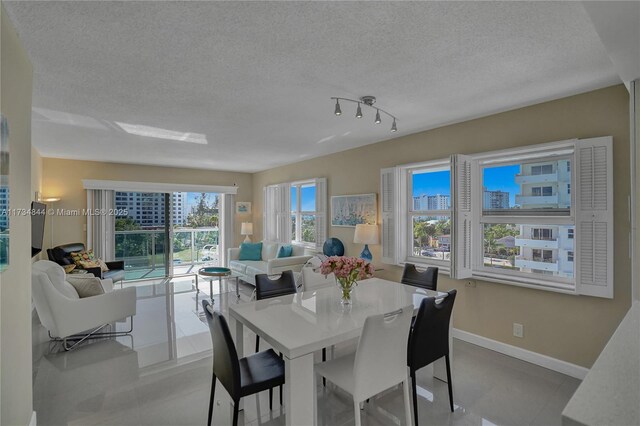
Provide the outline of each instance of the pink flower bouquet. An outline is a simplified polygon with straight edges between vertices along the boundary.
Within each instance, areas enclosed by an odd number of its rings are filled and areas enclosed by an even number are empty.
[[[322,262],[320,269],[320,273],[324,275],[334,274],[342,291],[342,301],[346,304],[350,303],[351,299],[351,292],[356,284],[357,286],[357,280],[360,280],[372,277],[374,270],[373,265],[360,258],[352,257],[331,256]]]

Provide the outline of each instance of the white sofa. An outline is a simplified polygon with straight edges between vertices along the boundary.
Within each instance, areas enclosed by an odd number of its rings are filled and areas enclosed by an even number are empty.
[[[292,256],[283,258],[276,258],[280,247],[284,244],[263,241],[261,260],[257,261],[243,260],[239,260],[240,248],[234,248],[228,249],[228,267],[235,273],[239,274],[241,279],[255,286],[255,274],[262,274],[275,275],[287,270],[291,270],[295,272],[300,272],[305,263],[314,255],[313,251],[302,246],[292,244]]]

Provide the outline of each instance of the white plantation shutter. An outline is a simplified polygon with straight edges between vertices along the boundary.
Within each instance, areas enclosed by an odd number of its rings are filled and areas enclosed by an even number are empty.
[[[221,227],[221,233],[219,236],[220,251],[222,255],[221,261],[221,265],[228,265],[227,252],[228,248],[236,247],[235,238],[235,194],[226,193],[220,195],[221,201],[221,216],[220,221]]]
[[[316,233],[316,250],[321,251],[327,238],[327,183],[326,178],[317,178],[314,180],[316,188],[316,219],[315,223]]]
[[[290,184],[285,183],[277,185],[276,207],[277,225],[276,237],[273,241],[287,244],[292,242],[291,233],[291,225]]]
[[[612,137],[607,137],[580,140],[575,143],[574,161],[576,172],[576,225],[575,240],[576,260],[575,264],[576,278],[576,289],[579,294],[609,298],[613,298],[613,181],[612,158]]]
[[[472,277],[472,180],[473,170],[476,168],[472,159],[468,156],[456,154],[452,156],[451,160],[453,201],[452,206],[452,222],[451,233],[452,249],[451,270],[450,274],[451,278],[458,279]]]
[[[394,168],[381,169],[380,212],[381,210],[381,236],[382,254],[381,259],[383,263],[394,264],[398,263],[398,247],[396,227],[397,227],[399,198],[397,187],[398,179],[398,170]]]
[[[264,200],[263,223],[263,240],[268,241],[277,241],[277,207],[278,189],[277,185],[272,185],[264,187]]]

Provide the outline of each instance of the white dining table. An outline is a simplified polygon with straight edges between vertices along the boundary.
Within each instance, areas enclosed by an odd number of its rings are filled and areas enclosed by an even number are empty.
[[[284,404],[286,415],[286,425],[305,426],[315,425],[317,421],[316,404],[316,378],[314,372],[314,352],[360,337],[366,318],[371,315],[390,312],[413,303],[416,313],[422,300],[429,296],[442,297],[446,294],[376,278],[360,281],[352,294],[352,305],[345,309],[340,303],[340,291],[337,286],[229,306],[229,319],[238,354],[244,356],[244,327],[248,328],[270,344],[276,351],[282,353],[285,363],[285,385]],[[435,362],[433,376],[446,381],[444,363]],[[449,342],[451,349],[451,332]]]

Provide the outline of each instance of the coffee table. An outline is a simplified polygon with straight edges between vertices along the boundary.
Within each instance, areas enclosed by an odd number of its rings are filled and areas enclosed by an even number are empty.
[[[217,278],[219,283],[220,289],[220,293],[222,293],[222,281],[226,279],[231,279],[235,278],[236,295],[236,299],[239,300],[240,298],[239,287],[239,281],[240,275],[234,272],[228,268],[220,267],[203,267],[198,270],[198,274],[204,278],[209,280],[210,288],[210,297],[212,302],[214,302],[213,295],[212,283],[215,278]],[[200,291],[198,285],[198,280],[196,280],[196,289],[198,293]]]

